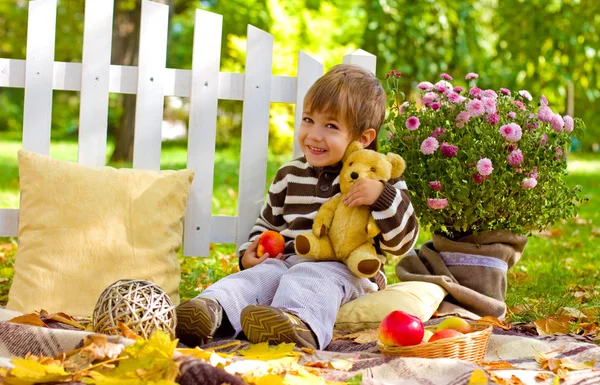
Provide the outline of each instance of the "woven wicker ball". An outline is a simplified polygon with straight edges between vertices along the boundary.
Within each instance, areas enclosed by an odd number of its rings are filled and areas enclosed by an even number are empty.
[[[161,330],[170,334],[171,338],[175,338],[176,316],[175,307],[168,295],[157,285],[149,281],[128,279],[117,281],[106,288],[99,297],[95,307],[92,319],[94,332],[112,335],[120,335],[120,330],[117,325],[119,320],[125,324],[136,334],[147,340],[155,330]]]

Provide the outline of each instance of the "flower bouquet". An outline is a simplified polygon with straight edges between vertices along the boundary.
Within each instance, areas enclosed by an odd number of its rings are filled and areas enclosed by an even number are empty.
[[[400,90],[400,74],[393,71],[386,78],[390,112],[384,124],[389,131],[388,138],[382,145],[384,151],[394,152],[403,156],[407,164],[404,176],[411,194],[412,201],[422,226],[452,239],[489,230],[507,230],[517,234],[526,234],[535,229],[542,229],[558,220],[573,216],[579,197],[580,186],[568,188],[563,178],[566,173],[566,152],[570,147],[572,133],[583,128],[583,121],[553,112],[544,96],[536,103],[528,91],[512,92],[506,88],[482,90],[476,87],[477,74],[469,73],[465,79],[471,88],[451,85],[451,75],[442,74],[438,83],[420,82],[417,87],[420,91],[420,103],[405,100]]]

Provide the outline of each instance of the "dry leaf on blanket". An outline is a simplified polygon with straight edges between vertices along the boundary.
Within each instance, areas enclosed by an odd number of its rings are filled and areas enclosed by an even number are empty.
[[[547,370],[551,371],[555,374],[562,379],[566,379],[568,376],[568,370],[580,370],[591,369],[595,366],[595,361],[586,361],[582,363],[576,362],[571,360],[567,358],[561,358],[563,359],[548,357],[551,352],[544,353],[542,352],[536,351],[535,356],[537,362],[540,363],[542,370]]]
[[[85,330],[85,327],[79,323],[76,319],[64,313],[60,312],[53,314],[44,314],[40,313],[40,317],[44,322],[48,322],[45,320],[50,320],[69,325],[81,330]]]
[[[293,343],[282,343],[278,345],[273,347],[269,347],[268,343],[264,343],[254,344],[245,350],[241,350],[236,353],[243,356],[247,359],[258,360],[272,360],[290,356],[297,356],[300,354],[293,351],[295,344]]]
[[[545,318],[539,319],[534,321],[538,334],[542,336],[553,334],[564,334],[568,333],[571,325],[572,320],[570,316],[566,315],[562,315],[557,318]]]
[[[503,323],[503,322],[496,318],[491,316],[485,316],[476,321],[478,322],[476,323],[481,323],[488,324],[501,328],[505,330],[509,330],[511,329],[511,325]]]
[[[66,372],[64,368],[56,363],[44,364],[32,359],[18,358],[12,358],[11,363],[15,366],[10,369],[2,380],[6,384],[25,385],[38,383],[59,382],[70,378],[71,374]]]
[[[483,367],[487,370],[498,370],[515,369],[519,369],[506,361],[493,361],[491,362],[479,362],[478,364]]]
[[[339,339],[348,339],[353,341],[359,344],[365,344],[370,342],[374,342],[378,340],[378,329],[367,329],[354,333],[348,334],[340,337]]]
[[[124,344],[117,344],[109,342],[106,335],[91,335],[84,338],[84,346],[80,348],[64,354],[66,358],[63,364],[66,370],[70,372],[77,372],[88,368],[94,363],[100,361],[113,360],[120,356],[120,355],[124,349]]]
[[[542,373],[538,373],[535,377],[536,380],[541,381],[546,381],[549,377],[550,379],[550,374],[548,372],[544,372]]]
[[[34,313],[24,315],[20,316],[10,319],[8,322],[20,324],[27,325],[42,327],[48,327],[40,318],[38,314]]]
[[[120,321],[118,321],[117,325],[120,331],[122,337],[123,337],[135,340],[140,339],[143,337],[139,336],[132,331],[127,325]]]
[[[351,360],[343,359],[335,359],[331,361],[313,361],[302,363],[303,366],[317,368],[329,369],[333,369],[343,371],[349,371],[353,368],[353,363]]]
[[[511,377],[507,379],[500,377],[497,375],[492,373],[488,373],[493,384],[502,385],[525,385],[525,384],[521,379],[514,375],[511,375]]]
[[[475,369],[471,375],[469,379],[468,385],[487,385],[488,383],[488,379],[484,371],[483,371],[479,369]]]

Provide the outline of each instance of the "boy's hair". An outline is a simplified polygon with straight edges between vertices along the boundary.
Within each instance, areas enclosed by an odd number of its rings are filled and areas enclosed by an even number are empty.
[[[304,99],[304,111],[327,113],[340,119],[348,126],[351,136],[356,140],[366,129],[373,128],[378,133],[385,117],[386,101],[386,94],[379,80],[369,71],[354,65],[341,64],[334,67],[311,86]],[[377,136],[367,148],[377,151]]]

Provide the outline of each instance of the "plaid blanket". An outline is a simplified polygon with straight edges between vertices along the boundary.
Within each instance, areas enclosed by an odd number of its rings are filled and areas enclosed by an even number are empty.
[[[468,383],[471,375],[475,369],[481,367],[475,364],[455,359],[433,359],[388,357],[379,354],[374,342],[361,345],[347,340],[334,340],[326,350],[304,355],[300,362],[329,362],[338,358],[351,359],[354,365],[350,371],[332,370],[321,370],[321,377],[333,381],[345,381],[361,373],[363,385],[388,384],[459,385]],[[544,353],[553,351],[548,357],[568,359],[574,362],[600,361],[600,348],[585,337],[573,335],[532,336],[495,328],[485,358],[486,362],[506,361],[519,369],[487,371],[503,378],[518,377],[523,383],[530,384],[552,383],[554,374],[541,370],[541,366],[535,359],[536,351]],[[11,317],[0,310],[0,366],[10,367],[10,357],[23,356],[29,352],[36,355],[53,356],[76,348],[87,333],[79,331],[62,330],[14,324],[2,321]],[[181,366],[180,384],[204,383],[208,384],[217,383],[206,379],[219,378],[219,383],[228,381],[232,384],[244,384],[241,380],[198,360],[191,358],[185,358]],[[600,366],[593,369],[569,371],[568,376],[561,384],[573,385],[600,384]],[[549,379],[545,382],[536,380],[536,376],[541,373],[550,373]],[[236,346],[229,348],[229,352],[246,348],[246,341]],[[222,345],[228,341],[220,340],[204,347]],[[119,338],[119,342],[130,344],[131,340]]]

